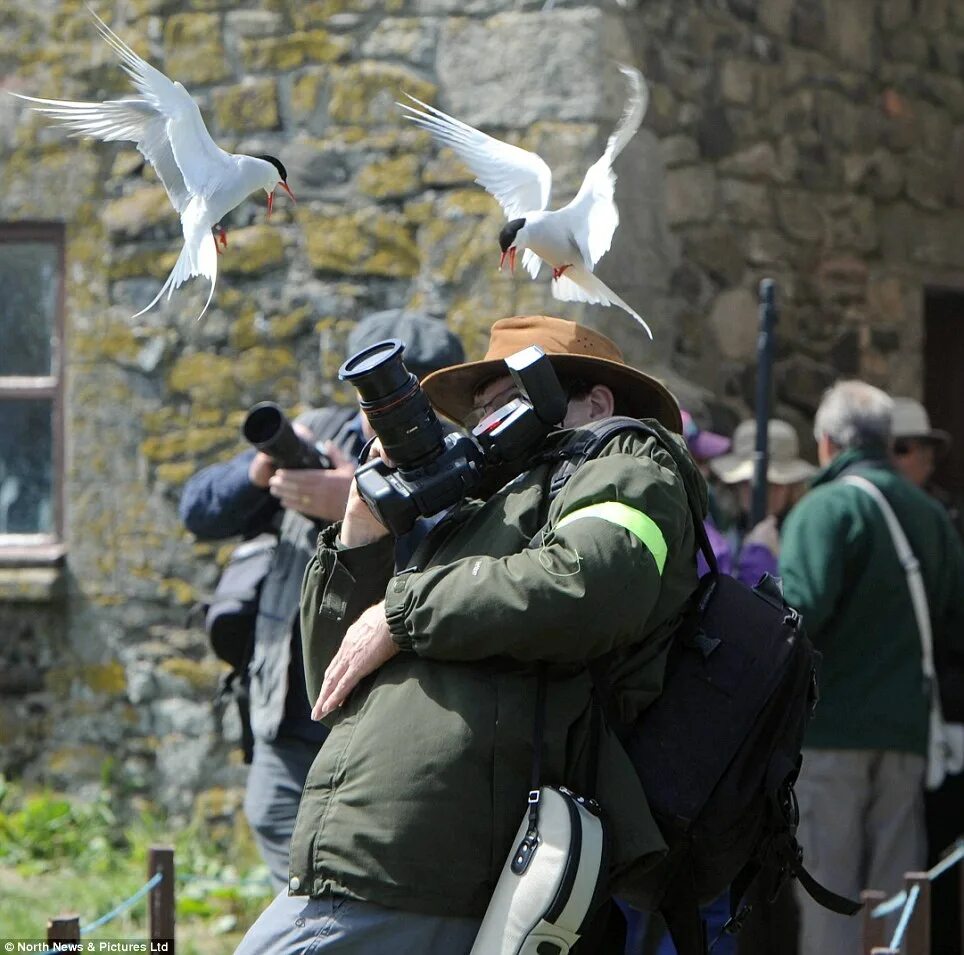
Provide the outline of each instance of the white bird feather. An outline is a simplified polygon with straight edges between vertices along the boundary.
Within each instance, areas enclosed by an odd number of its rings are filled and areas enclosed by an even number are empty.
[[[155,299],[133,317],[140,316],[195,275],[207,278],[211,286],[206,304],[197,319],[204,315],[213,297],[217,276],[217,247],[211,230],[227,213],[260,187],[269,194],[269,213],[274,189],[279,185],[291,195],[282,166],[275,160],[227,153],[215,144],[205,125],[198,106],[180,82],[174,81],[142,59],[88,7],[100,34],[118,56],[139,95],[100,103],[38,98],[17,93],[13,95],[32,104],[37,112],[49,116],[78,136],[90,136],[105,141],[131,141],[157,173],[177,214],[181,217],[184,244],[176,264]]]
[[[523,219],[510,249],[523,248],[522,263],[533,279],[538,276],[543,259],[553,268],[552,293],[559,300],[618,306],[638,321],[652,339],[650,327],[638,314],[592,272],[596,264],[609,249],[620,218],[614,200],[615,175],[611,165],[639,129],[648,105],[648,88],[641,74],[632,67],[619,67],[630,83],[630,92],[624,111],[600,158],[587,171],[577,194],[569,204],[556,211],[547,211],[552,188],[552,171],[539,155],[490,136],[413,97],[407,97],[420,108],[399,102],[407,119],[429,132],[439,144],[452,148],[476,176],[476,181],[499,202],[510,224]]]

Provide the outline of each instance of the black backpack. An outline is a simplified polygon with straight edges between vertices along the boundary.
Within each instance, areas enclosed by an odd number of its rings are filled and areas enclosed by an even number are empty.
[[[663,914],[679,955],[701,955],[708,944],[698,908],[730,890],[730,918],[725,930],[737,931],[750,908],[739,911],[740,902],[754,880],[764,878],[769,900],[794,876],[821,906],[852,916],[861,906],[822,887],[805,870],[796,836],[798,813],[793,787],[800,769],[804,730],[818,700],[817,667],[819,656],[804,632],[800,615],[786,604],[778,581],[766,575],[753,589],[719,572],[697,501],[689,499],[696,536],[711,570],[702,578],[669,654],[662,695],[629,726],[614,720],[605,657],[590,666],[596,694],[638,773],[652,811],[670,851],[643,879],[632,902]],[[552,478],[550,498],[559,492],[578,467],[595,456],[619,433],[632,432],[656,439],[681,469],[685,451],[651,423],[617,416],[580,429],[570,443],[553,454],[565,459]]]

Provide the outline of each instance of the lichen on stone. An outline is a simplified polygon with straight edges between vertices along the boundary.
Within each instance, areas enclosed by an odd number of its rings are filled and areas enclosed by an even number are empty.
[[[214,114],[220,128],[225,131],[239,133],[249,133],[256,130],[274,130],[279,128],[280,122],[278,107],[277,81],[273,78],[262,78],[214,91]]]
[[[243,64],[248,70],[261,71],[265,70],[284,71],[295,69],[309,63],[331,63],[343,58],[351,51],[352,43],[349,38],[332,34],[324,30],[317,29],[305,31],[296,31],[283,37],[247,38],[241,41],[241,56]]]

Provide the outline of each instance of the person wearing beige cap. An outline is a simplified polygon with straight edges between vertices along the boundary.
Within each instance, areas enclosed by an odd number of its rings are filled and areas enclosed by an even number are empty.
[[[947,431],[932,428],[927,411],[921,403],[911,398],[899,397],[893,399],[894,403],[892,435],[892,454],[895,466],[906,478],[919,487],[927,489],[937,465],[950,448],[951,436]]]
[[[669,640],[697,586],[694,522],[689,501],[705,516],[706,484],[684,450],[679,407],[662,383],[625,363],[613,341],[584,326],[547,316],[520,316],[495,322],[485,358],[440,369],[421,383],[438,412],[467,424],[520,397],[504,359],[535,345],[547,355],[568,397],[564,418],[520,465],[521,471],[482,499],[466,498],[419,546],[417,565],[396,569],[392,537],[353,487],[342,524],[326,528],[304,576],[301,611],[306,678],[315,718],[332,729],[308,775],[292,840],[289,890],[276,898],[241,943],[238,955],[390,952],[400,955],[469,953],[513,841],[526,800],[533,757],[532,718],[539,672],[545,672],[549,702],[541,760],[547,777],[578,790],[586,778],[590,749],[598,758],[598,798],[612,824],[611,869],[614,890],[632,902],[633,878],[666,848],[635,770],[613,734],[594,735],[586,661],[612,652],[611,681],[622,715],[629,721],[659,694]],[[631,432],[615,435],[559,488],[552,480],[582,428],[616,413],[645,418],[660,439]],[[588,930],[586,952],[621,951],[604,944]]]
[[[767,516],[743,538],[735,575],[749,586],[755,585],[765,572],[776,576],[779,553],[779,527],[784,517],[799,498],[806,483],[816,472],[816,467],[800,457],[798,436],[792,425],[782,419],[771,419],[768,424],[769,454],[767,476]],[[744,420],[734,431],[731,452],[712,459],[709,463],[712,473],[723,483],[737,488],[741,511],[746,516],[750,510],[751,486],[755,468],[756,421]]]
[[[921,403],[911,398],[894,397],[891,456],[895,467],[906,479],[926,491],[944,507],[959,536],[964,536],[964,522],[959,504],[952,495],[933,481],[934,469],[948,453],[952,438],[947,431],[933,428],[927,411]],[[964,831],[964,774],[949,776],[938,790],[926,794],[925,802],[929,865],[937,864],[942,851]],[[961,916],[955,884],[941,882],[934,885],[932,893],[932,943],[934,952],[948,952],[958,950]],[[955,660],[953,666],[945,659],[943,663],[942,706],[957,719],[964,713],[964,661]],[[955,679],[948,681],[947,676],[955,673]]]

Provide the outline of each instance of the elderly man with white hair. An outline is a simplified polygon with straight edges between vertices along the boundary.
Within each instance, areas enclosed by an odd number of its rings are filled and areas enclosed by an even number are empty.
[[[854,475],[868,481],[883,495],[903,529],[922,570],[935,642],[960,643],[964,637],[964,551],[941,506],[893,470],[888,458],[894,402],[882,391],[860,381],[843,381],[827,392],[817,412],[814,431],[821,468],[808,495],[790,512],[784,526],[780,565],[787,601],[801,611],[809,635],[823,655],[819,702],[806,739],[802,772],[796,788],[801,810],[800,839],[815,878],[834,890],[854,897],[865,886],[893,892],[906,871],[922,868],[926,857],[923,811],[923,793],[929,726],[929,703],[922,666],[922,645],[907,579],[881,507],[870,491],[849,481]],[[860,921],[844,919],[801,898],[802,955],[850,955],[860,949]]]

